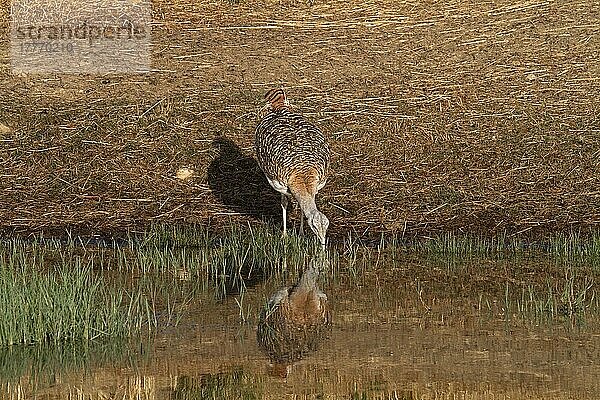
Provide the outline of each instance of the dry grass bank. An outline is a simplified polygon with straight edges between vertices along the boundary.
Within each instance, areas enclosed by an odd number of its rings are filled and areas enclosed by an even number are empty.
[[[143,75],[43,75],[12,76],[7,42],[0,46],[0,121],[11,129],[0,131],[0,220],[3,228],[30,231],[71,228],[85,232],[109,232],[159,221],[172,223],[240,220],[279,214],[278,197],[265,183],[252,157],[253,130],[265,90],[283,81],[295,106],[324,129],[333,150],[332,175],[318,201],[332,220],[332,233],[343,236],[349,229],[360,234],[401,231],[411,235],[453,230],[491,234],[499,232],[534,234],[592,227],[600,221],[600,31],[597,1],[530,1],[502,0],[491,2],[437,1],[316,1],[312,8],[299,1],[240,1],[239,5],[221,1],[154,1],[153,72]],[[175,177],[181,166],[196,171],[186,181]],[[3,14],[2,37],[8,38],[7,14]]]

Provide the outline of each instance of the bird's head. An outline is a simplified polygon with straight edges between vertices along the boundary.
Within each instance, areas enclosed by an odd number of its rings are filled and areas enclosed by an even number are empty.
[[[315,233],[320,242],[323,247],[325,246],[326,234],[329,224],[329,220],[324,214],[317,210],[315,210],[308,219],[308,223],[313,232]]]

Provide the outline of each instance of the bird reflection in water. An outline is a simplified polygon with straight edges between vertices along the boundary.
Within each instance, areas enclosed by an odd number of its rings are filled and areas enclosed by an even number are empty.
[[[260,348],[269,356],[271,363],[269,374],[286,378],[293,363],[302,359],[309,354],[316,351],[331,329],[331,314],[327,297],[318,287],[317,282],[321,273],[328,269],[329,263],[324,253],[311,260],[308,267],[295,286],[281,289],[272,296],[260,315],[257,333],[257,341]]]

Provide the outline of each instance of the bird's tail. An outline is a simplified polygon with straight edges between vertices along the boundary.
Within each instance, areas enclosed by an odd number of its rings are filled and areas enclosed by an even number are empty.
[[[284,88],[274,88],[270,90],[265,94],[265,99],[269,102],[268,105],[271,109],[275,111],[290,107],[290,104],[283,89]]]

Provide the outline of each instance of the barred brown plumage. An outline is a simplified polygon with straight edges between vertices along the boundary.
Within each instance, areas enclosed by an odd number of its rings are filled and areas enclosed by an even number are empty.
[[[258,163],[265,174],[271,186],[282,194],[283,224],[284,236],[286,232],[286,224],[288,195],[292,195],[298,202],[309,225],[318,238],[321,244],[325,246],[326,233],[329,223],[327,217],[318,210],[315,201],[316,193],[326,184],[330,151],[324,136],[320,130],[299,114],[292,112],[283,89],[277,88],[267,92],[265,98],[269,101],[268,112],[262,119],[256,128],[255,147]]]

